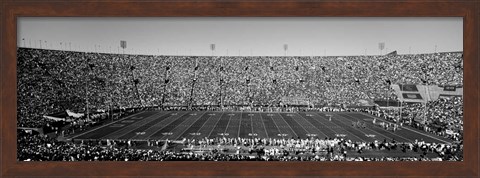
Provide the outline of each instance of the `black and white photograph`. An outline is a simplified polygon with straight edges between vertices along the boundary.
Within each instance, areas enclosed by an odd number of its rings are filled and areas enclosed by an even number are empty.
[[[463,17],[121,17],[18,17],[17,23],[17,161],[463,161]]]

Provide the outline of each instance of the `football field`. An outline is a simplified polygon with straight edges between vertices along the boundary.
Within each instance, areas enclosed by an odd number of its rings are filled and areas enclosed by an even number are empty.
[[[364,113],[352,112],[301,112],[297,113],[261,112],[232,112],[210,111],[146,111],[137,113],[77,135],[70,137],[76,139],[104,139],[127,140],[172,140],[208,138],[220,137],[263,138],[283,138],[287,139],[292,138],[309,138],[313,137],[321,139],[327,138],[342,137],[354,141],[360,141],[371,142],[375,140],[383,141],[385,138],[388,142],[394,139],[398,142],[413,142],[416,140],[421,141],[441,143],[446,143],[451,142],[446,139],[411,128],[405,127],[400,127],[395,132],[382,128],[378,124],[385,121],[376,117],[376,124],[372,123],[375,117]],[[353,123],[361,123],[362,127],[354,126]]]

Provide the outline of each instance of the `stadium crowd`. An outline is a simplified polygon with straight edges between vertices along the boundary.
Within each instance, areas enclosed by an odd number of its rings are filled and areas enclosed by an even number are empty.
[[[289,111],[345,111],[346,106],[360,105],[359,100],[399,100],[390,85],[401,83],[437,85],[462,85],[463,77],[463,53],[444,53],[385,56],[276,57],[216,56],[166,56],[110,54],[18,48],[17,72],[18,78],[17,126],[35,128],[50,127],[58,133],[60,129],[52,127],[52,121],[46,119],[42,116],[67,110],[79,113],[84,113],[158,106],[165,110],[192,109],[206,110]],[[219,144],[224,146],[241,147],[249,154],[232,154],[213,149],[201,154],[173,152],[168,150],[145,149],[136,149],[128,147],[112,147],[97,143],[79,143],[58,141],[50,136],[32,135],[18,131],[18,160],[36,160],[40,161],[55,160],[73,161],[86,160],[146,160],[280,160],[284,161],[307,160],[374,160],[389,161],[432,160],[428,157],[381,157],[347,156],[345,152],[355,152],[360,153],[365,150],[385,150],[400,149],[406,152],[436,153],[441,160],[461,160],[461,144],[451,146],[418,142],[412,143],[379,142],[375,143],[353,143],[342,139],[312,140],[270,140],[228,139],[185,141],[185,146],[208,147]],[[422,104],[405,104],[400,117],[398,111],[375,109],[364,111],[406,125],[447,137],[461,142],[463,129],[463,98],[431,100],[426,106]],[[282,151],[270,150],[272,145],[286,148]],[[66,130],[67,134],[75,131],[76,124],[72,130]],[[195,108],[187,107],[193,105],[200,106]],[[426,121],[417,121],[424,117]],[[295,104],[303,106],[295,108]]]
[[[19,138],[18,160],[23,161],[157,161],[180,160],[193,161],[197,160],[208,161],[251,160],[274,161],[419,161],[446,160],[455,161],[462,160],[463,147],[459,145],[440,144],[420,142],[410,143],[398,143],[394,140],[389,141],[361,142],[353,142],[342,138],[326,139],[270,139],[248,138],[218,138],[194,140],[184,140],[180,144],[183,148],[178,151],[167,149],[167,145],[172,145],[172,141],[159,141],[151,140],[147,141],[149,148],[137,149],[136,145],[146,141],[104,140],[75,141],[71,142],[58,141],[53,137],[46,135],[39,135],[31,133],[21,132]],[[372,151],[388,152],[398,150],[404,155],[390,156],[361,155],[362,153]]]
[[[251,57],[223,56],[219,57],[203,56],[161,56],[94,53],[18,48],[18,126],[37,127],[45,123],[42,115],[68,110],[79,112],[114,109],[153,106],[222,105],[246,105],[267,106],[292,105],[284,97],[299,98],[302,104],[312,107],[357,105],[359,99],[372,100],[396,100],[397,96],[390,85],[396,83],[439,84],[462,84],[463,70],[462,53],[442,53],[411,55],[381,56],[315,57]]]

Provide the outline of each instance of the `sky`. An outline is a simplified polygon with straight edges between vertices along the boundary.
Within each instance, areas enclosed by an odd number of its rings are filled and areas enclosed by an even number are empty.
[[[411,54],[440,52],[463,51],[463,19],[459,17],[315,17],[144,17],[117,18],[106,17],[19,17],[17,27],[17,45],[21,47],[111,53],[124,53],[120,46],[120,41],[124,39],[127,43],[126,54],[170,55],[221,56],[340,56],[361,55],[381,55],[395,50],[400,54]],[[379,46],[381,42],[385,42],[385,49],[380,51]],[[215,51],[211,51],[210,44],[215,44]],[[284,44],[288,44],[288,51],[284,50]]]

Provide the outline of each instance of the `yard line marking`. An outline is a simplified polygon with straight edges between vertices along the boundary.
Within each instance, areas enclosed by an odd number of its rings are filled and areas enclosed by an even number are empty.
[[[197,111],[192,115],[191,113],[189,117],[185,118],[185,120],[181,122],[173,128],[170,132],[172,132],[173,133],[176,129],[177,128],[180,126],[187,126],[185,125],[184,125],[186,121],[192,117],[194,117],[197,115]],[[197,118],[194,122],[193,120],[192,126],[193,124],[193,123],[197,121],[200,117],[196,117]],[[160,140],[161,140],[165,137],[169,135],[165,135],[161,137]],[[202,117],[206,112],[201,115]],[[186,130],[185,128],[184,133]]]
[[[143,112],[139,112],[137,113],[136,113],[132,115],[126,117],[117,121],[113,122],[110,123],[99,127],[83,133],[81,134],[76,135],[70,138],[70,139],[74,139],[75,138],[86,134],[97,130],[108,126],[113,124],[124,120],[128,118],[130,118],[141,113],[145,113]]]
[[[308,118],[306,118],[300,114],[299,113],[295,113],[304,119],[306,122],[307,120],[307,123],[311,125],[312,127],[313,125],[313,129],[314,128],[321,133],[326,137],[328,137],[326,134],[316,127],[311,122],[306,119]],[[307,116],[310,117],[312,116]]]
[[[390,140],[392,140],[394,139],[390,137],[380,133],[367,127],[365,128],[369,130],[370,130],[380,135],[381,135],[386,138]],[[335,114],[337,115],[344,118],[349,120],[351,121],[353,120],[346,118],[349,117],[353,119],[356,119],[349,115],[348,114],[344,116],[339,114]],[[366,133],[363,134],[367,135]],[[401,137],[404,139],[406,138]],[[408,140],[410,139],[405,139]],[[377,140],[376,138],[375,140]]]
[[[168,115],[168,111],[167,113],[162,115],[161,113],[163,113],[161,112],[159,113],[158,113],[154,115],[152,115],[152,117],[155,116],[155,117],[151,119],[153,120],[147,120],[151,117],[148,117],[141,120],[143,121],[147,121],[143,124],[139,125],[138,126],[123,134],[119,135],[118,135],[114,138],[111,139],[119,139],[119,138],[124,136],[128,134],[132,131],[140,127],[144,127],[143,126],[148,124],[148,123],[152,122],[161,117]],[[109,135],[117,133],[119,131],[115,132],[114,132],[105,136],[106,137],[110,136]],[[127,129],[128,125],[127,127],[122,128],[124,129]],[[171,116],[171,115],[165,118],[166,119]],[[131,125],[133,125],[137,124],[135,123],[133,124]]]
[[[171,121],[168,123],[164,125],[156,131],[153,132],[145,137],[146,140],[150,140],[150,137],[157,133],[164,128],[175,121],[176,120],[192,112],[185,112],[185,114],[178,116],[180,115],[175,115],[178,117],[173,118],[172,121]],[[163,121],[158,123],[151,127],[149,128],[152,128],[157,125],[158,125],[164,121],[165,121],[164,119]]]
[[[154,129],[156,126],[161,125],[165,122],[166,122],[170,119],[173,120],[168,123],[170,123],[179,118],[185,115],[184,113],[184,115],[180,115],[180,117],[176,112],[175,115],[170,115],[170,116],[155,124],[151,126],[146,129],[145,130],[145,131],[149,131],[150,132],[149,130]],[[159,131],[158,129],[157,131],[153,131],[152,133],[148,135],[143,139],[148,140],[149,140],[151,136]],[[136,135],[131,138],[132,139],[136,139],[140,136],[138,135]],[[163,128],[162,126],[160,129]]]
[[[197,133],[200,133],[200,131],[205,125],[212,117],[213,116],[217,115],[215,114],[210,113],[208,118],[207,119],[202,125],[202,126],[197,129]]]
[[[212,128],[210,132],[207,137],[208,138],[210,138],[213,131],[216,127],[217,126],[219,121],[221,120],[225,112],[222,112],[222,114],[215,124]]]
[[[273,122],[275,125],[275,126],[279,132],[279,135],[280,133],[283,140],[284,138],[284,134],[286,133],[282,133],[279,128],[274,119],[273,118],[273,114],[267,117],[270,117]]]
[[[283,116],[280,115],[280,113],[277,113],[287,125],[291,130],[293,134],[295,134],[296,137],[298,137],[298,135],[293,129],[285,120],[283,117]]]
[[[341,129],[344,130],[346,132],[348,132],[355,137],[359,138],[361,141],[366,142],[366,141],[355,134],[354,134],[346,129]],[[316,113],[313,114],[320,116],[322,118],[327,119],[322,116]],[[339,126],[337,127],[342,128],[340,126],[333,122],[332,121],[333,124]]]
[[[439,139],[434,137],[427,134],[425,134],[415,130],[408,127],[401,127],[404,129],[409,130],[421,135],[431,138],[435,140],[437,140],[447,144],[450,143],[450,142]],[[361,113],[360,111],[360,114],[366,115],[366,116],[379,119],[380,120],[391,123],[394,123],[383,119],[379,117],[373,116],[367,115],[369,114]]]
[[[215,116],[215,114],[211,115],[213,114],[209,114],[209,118],[207,118],[207,120],[203,123],[201,127],[197,129],[197,133],[202,133],[200,132],[201,130],[205,125],[208,121],[209,120],[213,117],[211,116]],[[194,137],[196,136],[192,136],[192,140]],[[188,130],[187,128],[186,130]]]
[[[255,133],[254,134],[253,123],[253,116],[250,116],[251,124],[251,129],[252,137],[253,137]]]
[[[288,116],[290,115],[288,115],[286,116],[290,117],[290,119],[297,123],[299,126],[300,124],[300,126],[307,134],[311,134],[312,133],[308,133],[310,132],[306,130],[303,126],[303,125],[296,121],[297,120],[293,118],[293,115]],[[297,136],[298,138],[298,135]]]
[[[237,137],[240,137],[241,124],[243,119],[243,111],[240,116],[240,119],[238,131],[237,134],[238,132]]]
[[[269,137],[265,124],[263,120],[263,116],[260,114],[259,113],[261,120],[261,122],[264,128],[265,134],[266,132],[266,137],[269,138]]]
[[[332,131],[334,134],[339,134],[337,132],[330,127],[325,124],[322,122],[312,118],[312,121],[314,121],[322,125],[323,127],[324,128],[325,128]],[[312,117],[314,117],[314,115],[309,116]],[[320,117],[323,121],[324,119]],[[319,129],[320,131],[320,128]]]
[[[223,133],[221,134],[225,134],[227,132],[230,121],[233,115],[229,115],[229,119],[227,123],[227,125]]]
[[[362,133],[362,135],[368,135],[366,133],[355,127],[352,127],[353,129],[358,131]],[[343,121],[337,120],[338,121],[344,124],[344,125],[348,126],[349,125],[344,122],[346,118],[345,118],[343,119],[341,120]],[[334,115],[342,117],[342,116],[337,113],[333,114],[332,112],[332,115]]]
[[[178,140],[180,136],[181,137],[191,126],[192,128],[193,124],[203,117],[207,112],[204,113],[194,121],[193,120],[192,124],[185,129],[184,130],[181,134],[178,134],[180,135],[176,137],[175,140]],[[209,115],[207,119],[207,120],[211,118],[211,115]],[[202,126],[203,128],[203,125],[207,122],[204,122]],[[172,130],[175,130],[176,126],[175,128]]]
[[[162,112],[161,112],[154,114],[136,122],[128,125],[118,130],[112,132],[101,137],[100,139],[104,139],[109,138],[113,137],[117,134],[120,134],[126,131],[131,130],[131,127],[135,127],[135,128],[139,125],[141,126],[146,124],[151,121],[156,117],[163,114],[165,115],[167,115]],[[115,137],[116,140],[119,137]]]
[[[409,139],[404,137],[399,134],[395,134],[394,132],[392,133],[391,134],[402,138],[408,141],[413,142],[413,140]],[[367,129],[369,129],[377,133],[386,137],[386,136],[374,130],[367,127]],[[347,115],[345,115],[351,118],[353,118],[353,116]],[[391,133],[389,132],[385,131],[388,133]],[[391,137],[390,139],[392,139]],[[375,125],[374,126],[375,128]]]

